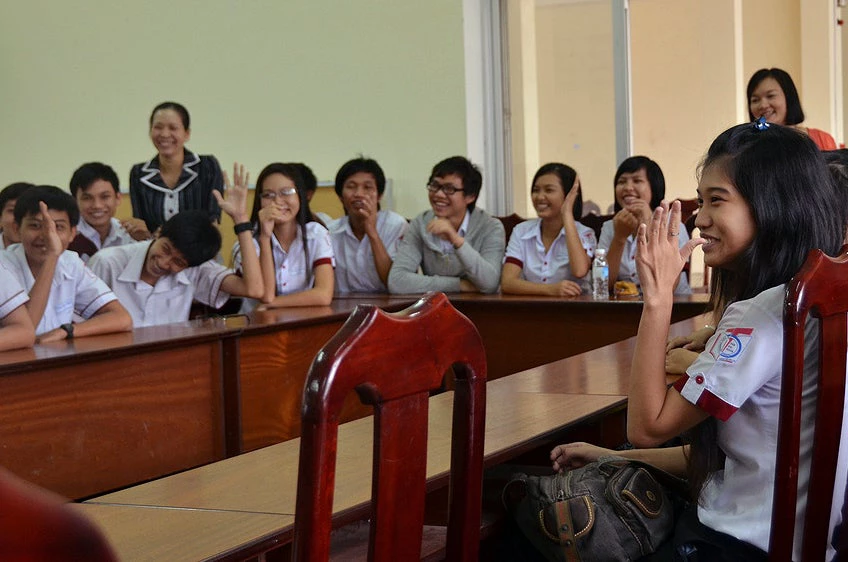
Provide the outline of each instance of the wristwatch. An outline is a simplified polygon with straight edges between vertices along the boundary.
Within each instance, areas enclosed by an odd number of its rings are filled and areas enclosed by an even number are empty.
[[[60,326],[66,333],[67,334],[65,339],[73,339],[74,335],[74,327],[73,323],[65,323]]]

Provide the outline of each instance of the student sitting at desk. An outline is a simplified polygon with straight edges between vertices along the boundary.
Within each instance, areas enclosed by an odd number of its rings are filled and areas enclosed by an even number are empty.
[[[240,238],[234,249],[234,266],[238,271],[242,266],[242,248],[246,244],[259,251],[264,287],[262,301],[267,308],[303,306],[328,306],[332,300],[334,283],[333,269],[334,265],[333,251],[328,231],[315,220],[310,210],[302,176],[296,164],[272,163],[264,168],[257,179],[253,209],[250,219],[255,237]],[[247,313],[256,306],[255,302],[245,300],[242,310]]]
[[[783,307],[786,285],[799,270],[811,249],[819,248],[829,255],[838,255],[846,222],[840,199],[819,150],[808,136],[789,128],[763,123],[734,126],[714,140],[701,167],[698,195],[702,205],[695,222],[703,236],[678,249],[680,206],[674,202],[668,221],[667,205],[656,210],[649,225],[639,226],[637,259],[644,300],[628,394],[628,438],[638,447],[654,447],[686,431],[691,445],[660,449],[638,449],[614,453],[649,462],[674,473],[688,476],[694,504],[682,514],[671,540],[648,560],[673,560],[680,549],[697,550],[697,560],[765,560],[770,537],[782,371]],[[714,269],[713,302],[725,303],[716,331],[698,358],[672,388],[667,387],[663,360],[675,284],[690,252],[702,243],[706,264]],[[582,443],[557,446],[551,454],[555,470],[578,466],[613,452]],[[800,439],[797,511],[783,516],[804,518],[813,440]],[[815,388],[818,368],[818,325],[812,318],[807,324],[803,388]],[[839,521],[848,467],[840,457],[828,538]],[[816,392],[803,392],[800,426],[803,435],[814,425]],[[793,559],[799,560],[803,524],[797,524]],[[828,547],[828,560],[834,556],[833,547]]]
[[[21,243],[0,254],[0,259],[15,276],[19,284],[28,290],[30,300],[26,306],[40,343],[85,336],[130,330],[132,326],[131,318],[110,289],[88,269],[76,253],[67,250],[67,246],[76,233],[79,211],[73,198],[67,193],[54,186],[39,186],[28,189],[20,196],[15,207],[15,224]],[[76,324],[72,323],[75,313],[87,320]]]
[[[85,262],[100,249],[123,245],[136,242],[114,216],[121,201],[117,174],[110,166],[97,162],[82,164],[74,173],[70,181],[70,190],[78,205],[81,216],[77,229],[78,233],[69,245],[69,249],[76,252]]]
[[[336,260],[335,278],[337,293],[359,292],[387,292],[387,280],[398,245],[408,227],[407,219],[392,211],[380,210],[380,202],[385,189],[385,176],[383,170],[375,160],[361,157],[346,162],[339,170],[335,179],[335,191],[345,208],[345,216],[332,223],[330,233]]]
[[[634,156],[624,160],[617,169],[614,179],[615,217],[603,224],[598,247],[607,250],[610,288],[612,292],[616,281],[627,281],[639,286],[639,279],[636,267],[636,231],[639,224],[649,221],[653,209],[657,208],[665,196],[665,180],[661,169],[656,162],[644,156]],[[675,294],[691,294],[686,273],[682,273],[675,290]],[[681,223],[679,230],[679,243],[682,248],[689,239],[688,233]]]
[[[151,241],[135,243],[101,250],[89,261],[91,269],[110,286],[130,312],[135,327],[158,325],[188,320],[193,298],[216,309],[222,307],[231,295],[259,298],[262,294],[262,278],[257,254],[252,248],[244,254],[243,276],[213,261],[221,246],[221,235],[206,211],[182,211],[166,221],[158,235]],[[232,217],[239,240],[247,243],[250,239],[251,223],[246,220],[247,178],[242,168],[237,165],[233,168],[235,185],[226,189],[226,200],[218,191],[214,193],[221,208]]]
[[[456,156],[443,160],[434,166],[427,184],[431,208],[412,220],[395,257],[389,276],[388,285],[390,293],[424,293],[430,291],[495,293],[498,288],[505,243],[505,232],[501,222],[475,206],[482,184],[482,176],[477,167],[464,157]]]
[[[0,351],[32,346],[35,340],[35,333],[33,325],[25,306],[29,299],[26,292],[13,275],[4,265],[0,262]]]
[[[15,227],[14,210],[16,202],[22,193],[33,186],[33,184],[22,182],[18,182],[9,185],[0,192],[0,223],[0,250],[4,250],[13,244],[21,242]]]
[[[525,221],[515,226],[508,244],[501,279],[502,293],[509,294],[545,295],[558,297],[577,296],[589,288],[591,261],[596,245],[594,230],[578,222],[582,209],[579,178],[575,169],[560,163],[550,163],[541,167],[534,176],[531,191],[532,202],[539,218]]]

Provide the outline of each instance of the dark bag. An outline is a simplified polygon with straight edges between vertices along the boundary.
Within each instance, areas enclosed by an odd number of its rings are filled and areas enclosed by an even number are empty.
[[[604,457],[581,468],[546,476],[516,474],[503,491],[503,500],[522,532],[546,559],[553,561],[619,562],[638,559],[655,551],[674,531],[676,505],[683,503],[675,493],[686,493],[683,481],[650,465],[617,457]]]

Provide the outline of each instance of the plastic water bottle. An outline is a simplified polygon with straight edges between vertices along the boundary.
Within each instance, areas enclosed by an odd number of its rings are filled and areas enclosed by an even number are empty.
[[[595,252],[595,258],[592,267],[592,291],[594,300],[609,300],[609,269],[606,257],[606,249],[597,248]]]

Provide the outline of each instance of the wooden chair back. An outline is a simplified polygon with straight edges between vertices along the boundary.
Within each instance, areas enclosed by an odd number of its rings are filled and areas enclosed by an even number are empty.
[[[604,215],[587,214],[580,218],[580,222],[585,226],[592,228],[594,231],[596,236],[596,240],[600,241],[600,234],[604,223],[614,217],[614,214]]]
[[[369,561],[417,560],[420,555],[424,516],[429,394],[441,386],[444,375],[452,366],[455,380],[447,542],[447,559],[454,561],[477,560],[481,511],[482,469],[485,414],[486,359],[482,341],[476,327],[453,307],[443,293],[427,295],[406,310],[391,314],[369,305],[359,305],[342,328],[315,357],[304,387],[300,457],[293,560],[328,560],[337,446],[338,414],[347,395],[355,389],[363,402],[374,405],[374,440]]]
[[[0,560],[7,562],[112,562],[118,560],[99,529],[79,512],[72,509],[63,499],[18,478],[4,469],[0,469]]]
[[[812,250],[801,270],[788,285],[784,309],[784,348],[775,490],[769,551],[771,560],[789,562],[792,558],[794,537],[801,425],[801,397],[804,374],[805,325],[808,315],[819,319],[819,366],[814,441],[802,543],[802,561],[824,560],[830,526],[830,519],[843,417],[848,339],[848,257],[844,247],[839,258],[830,258],[819,250]],[[837,497],[843,497],[844,491],[841,487]]]
[[[515,226],[528,219],[526,219],[520,216],[513,212],[510,216],[501,216],[495,217],[503,224],[505,232],[505,239],[506,243],[508,243],[512,232]]]

